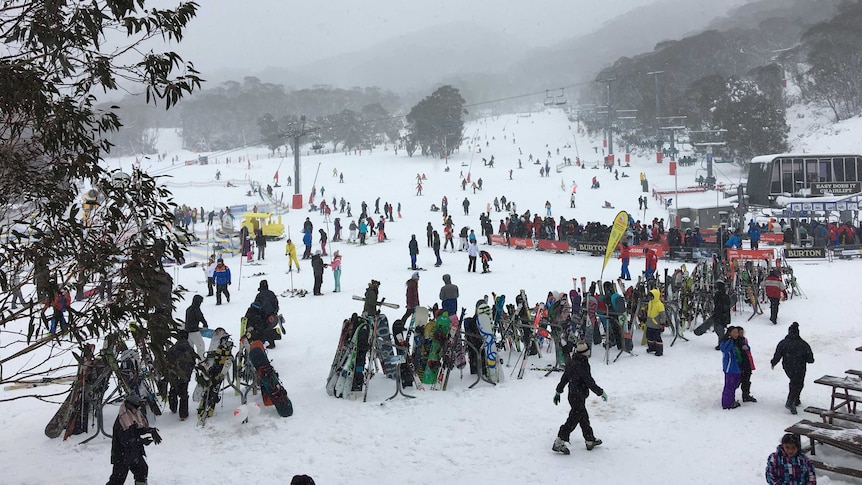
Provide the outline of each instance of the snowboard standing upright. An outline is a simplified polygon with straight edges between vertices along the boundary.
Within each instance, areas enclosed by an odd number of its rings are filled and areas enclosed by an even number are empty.
[[[265,406],[274,406],[281,417],[290,417],[293,413],[293,405],[280,381],[278,374],[272,366],[268,358],[262,341],[256,340],[251,343],[249,353],[249,359],[256,370],[259,378],[261,388],[262,398]]]
[[[214,331],[209,350],[206,354],[206,359],[197,365],[196,372],[197,385],[193,394],[193,399],[198,401],[197,415],[199,424],[204,427],[207,418],[212,417],[216,405],[220,400],[221,385],[230,366],[226,365],[232,357],[233,342],[228,333],[220,327]]]
[[[484,300],[480,300],[476,306],[476,318],[480,334],[482,338],[483,372],[490,381],[494,383],[499,382],[498,367],[498,359],[496,349],[495,333],[492,325],[491,310],[489,306]]]
[[[72,384],[68,396],[46,426],[45,431],[46,436],[50,438],[56,438],[65,432],[64,439],[73,434],[78,434],[82,428],[86,431],[86,417],[89,413],[85,401],[85,389],[87,378],[94,361],[94,346],[89,345],[84,348],[81,356],[75,356],[79,363],[76,380]],[[79,422],[79,418],[85,419]]]

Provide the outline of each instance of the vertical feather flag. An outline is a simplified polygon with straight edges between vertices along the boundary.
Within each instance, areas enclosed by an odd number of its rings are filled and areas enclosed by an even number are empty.
[[[602,267],[602,276],[607,263],[622,237],[625,233],[628,227],[629,216],[626,211],[620,211],[615,217],[611,230]]]

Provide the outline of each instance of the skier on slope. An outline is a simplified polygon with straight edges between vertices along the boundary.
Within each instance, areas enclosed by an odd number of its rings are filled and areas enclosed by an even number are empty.
[[[133,473],[136,485],[146,485],[148,474],[148,466],[146,462],[144,446],[154,442],[158,445],[162,440],[157,428],[151,428],[146,417],[141,411],[142,399],[136,395],[130,393],[121,405],[113,428],[111,452],[111,461],[113,469],[107,485],[120,485],[124,484],[129,472]]]
[[[571,432],[580,424],[587,450],[591,450],[602,444],[602,440],[596,438],[591,426],[585,402],[591,390],[605,401],[609,400],[607,393],[600,387],[596,383],[591,375],[589,362],[590,348],[582,339],[577,345],[568,362],[562,377],[556,388],[556,393],[553,400],[554,404],[559,405],[561,394],[567,385],[569,386],[568,399],[571,409],[567,420],[559,429],[557,437],[553,443],[552,450],[567,455],[571,452],[565,443],[569,441]]]

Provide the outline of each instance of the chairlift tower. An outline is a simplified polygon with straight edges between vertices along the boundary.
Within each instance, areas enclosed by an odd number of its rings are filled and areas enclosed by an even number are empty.
[[[319,128],[306,128],[306,115],[300,116],[300,123],[296,130],[292,129],[286,135],[292,139],[292,146],[294,154],[294,195],[301,195],[301,183],[300,142],[302,137],[319,131]],[[301,208],[301,197],[299,197],[299,207],[295,200],[292,208]]]

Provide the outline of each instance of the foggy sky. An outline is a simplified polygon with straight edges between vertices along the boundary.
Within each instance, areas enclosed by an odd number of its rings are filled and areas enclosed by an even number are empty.
[[[257,70],[272,66],[291,67],[368,47],[403,34],[455,22],[468,22],[515,36],[529,46],[546,45],[593,30],[607,20],[634,8],[654,3],[658,0],[454,0],[425,1],[421,0],[323,0],[316,2],[285,0],[256,0],[243,2],[223,0],[198,0],[200,7],[180,44],[168,47],[194,63],[197,69],[202,72],[223,68],[241,68]],[[178,0],[156,0],[147,6],[163,8],[176,5]]]

